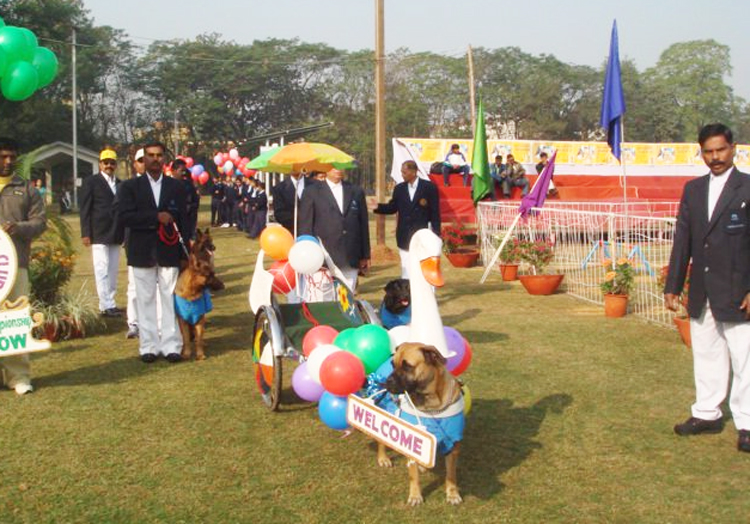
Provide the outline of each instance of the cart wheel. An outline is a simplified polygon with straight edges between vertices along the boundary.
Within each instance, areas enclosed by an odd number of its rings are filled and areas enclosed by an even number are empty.
[[[255,377],[263,403],[272,411],[276,411],[279,405],[282,386],[282,357],[274,354],[274,331],[273,324],[277,318],[265,308],[261,308],[256,317],[253,341],[253,349],[252,354]]]

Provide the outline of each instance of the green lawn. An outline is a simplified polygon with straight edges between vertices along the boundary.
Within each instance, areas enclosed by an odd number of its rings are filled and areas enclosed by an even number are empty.
[[[438,292],[444,324],[459,329],[473,345],[474,361],[464,376],[474,398],[458,470],[464,504],[453,508],[444,502],[441,465],[422,476],[426,504],[417,508],[406,507],[407,473],[401,458],[390,471],[376,467],[374,445],[359,433],[344,438],[318,421],[316,408],[286,395],[281,413],[267,412],[256,393],[249,351],[253,321],[246,298],[258,244],[233,231],[215,228],[218,270],[228,289],[215,297],[208,333],[208,359],[203,362],[142,364],[137,357],[137,341],[125,340],[125,320],[108,321],[108,331],[84,339],[55,344],[52,351],[33,356],[34,393],[20,398],[10,391],[0,392],[2,451],[0,483],[0,522],[67,523],[79,522],[354,523],[638,522],[744,522],[750,505],[748,482],[750,456],[736,452],[736,434],[730,420],[722,435],[688,438],[674,437],[671,425],[687,417],[693,397],[691,356],[674,331],[646,324],[634,317],[606,320],[600,308],[564,295],[531,298],[518,283],[502,284],[496,274],[480,286],[481,268],[459,270],[445,266],[446,286]],[[360,287],[363,297],[378,304],[384,284],[398,275],[398,262],[378,265]],[[94,292],[89,254],[82,252],[73,286],[84,282]],[[124,306],[126,278],[123,256],[118,305]],[[394,222],[389,220],[387,236],[392,243]]]

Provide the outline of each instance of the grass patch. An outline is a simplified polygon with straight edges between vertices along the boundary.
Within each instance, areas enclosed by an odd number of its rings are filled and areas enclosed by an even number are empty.
[[[137,341],[125,341],[125,319],[108,320],[106,334],[55,344],[53,351],[32,356],[35,393],[18,399],[10,390],[0,393],[3,474],[0,478],[1,522],[61,523],[88,522],[390,523],[591,522],[743,521],[748,507],[747,474],[750,458],[735,451],[736,435],[730,422],[722,435],[680,439],[672,434],[671,425],[687,417],[693,397],[691,358],[675,332],[646,324],[637,318],[605,319],[601,308],[562,294],[532,298],[517,283],[503,284],[495,274],[485,286],[477,283],[483,269],[454,269],[445,264],[446,287],[438,292],[444,323],[460,330],[472,344],[475,360],[464,376],[475,398],[458,471],[465,503],[457,508],[446,506],[442,489],[443,464],[422,476],[426,504],[418,509],[406,508],[407,478],[403,458],[389,471],[375,465],[374,445],[359,433],[344,439],[318,421],[316,407],[293,400],[283,405],[281,413],[270,413],[260,403],[252,376],[250,354],[252,319],[246,298],[258,244],[231,230],[215,229],[218,271],[228,288],[216,297],[208,331],[206,361],[170,365],[163,361],[147,366],[137,359]],[[363,297],[379,304],[383,285],[398,274],[398,264],[377,265],[361,287]],[[70,289],[84,285],[94,293],[90,253],[79,245],[80,258]],[[126,273],[123,254],[117,305],[125,306]],[[290,388],[291,366],[286,366],[285,387]],[[394,222],[388,219],[388,237],[392,242]],[[76,216],[69,221],[78,230]]]

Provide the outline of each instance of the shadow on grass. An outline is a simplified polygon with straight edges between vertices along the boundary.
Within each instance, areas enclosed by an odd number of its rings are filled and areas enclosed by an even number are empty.
[[[53,374],[34,377],[34,384],[36,388],[49,388],[84,385],[98,385],[125,382],[131,380],[137,376],[160,371],[172,365],[161,361],[157,363],[148,365],[141,362],[136,351],[133,356],[103,363],[74,369]]]

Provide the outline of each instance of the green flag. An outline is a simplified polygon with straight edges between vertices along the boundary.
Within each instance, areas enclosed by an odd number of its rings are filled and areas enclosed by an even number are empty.
[[[489,170],[487,144],[486,132],[484,118],[483,104],[480,98],[477,115],[477,119],[472,152],[472,163],[473,181],[472,196],[474,204],[490,193],[493,188],[492,181],[489,174]]]

